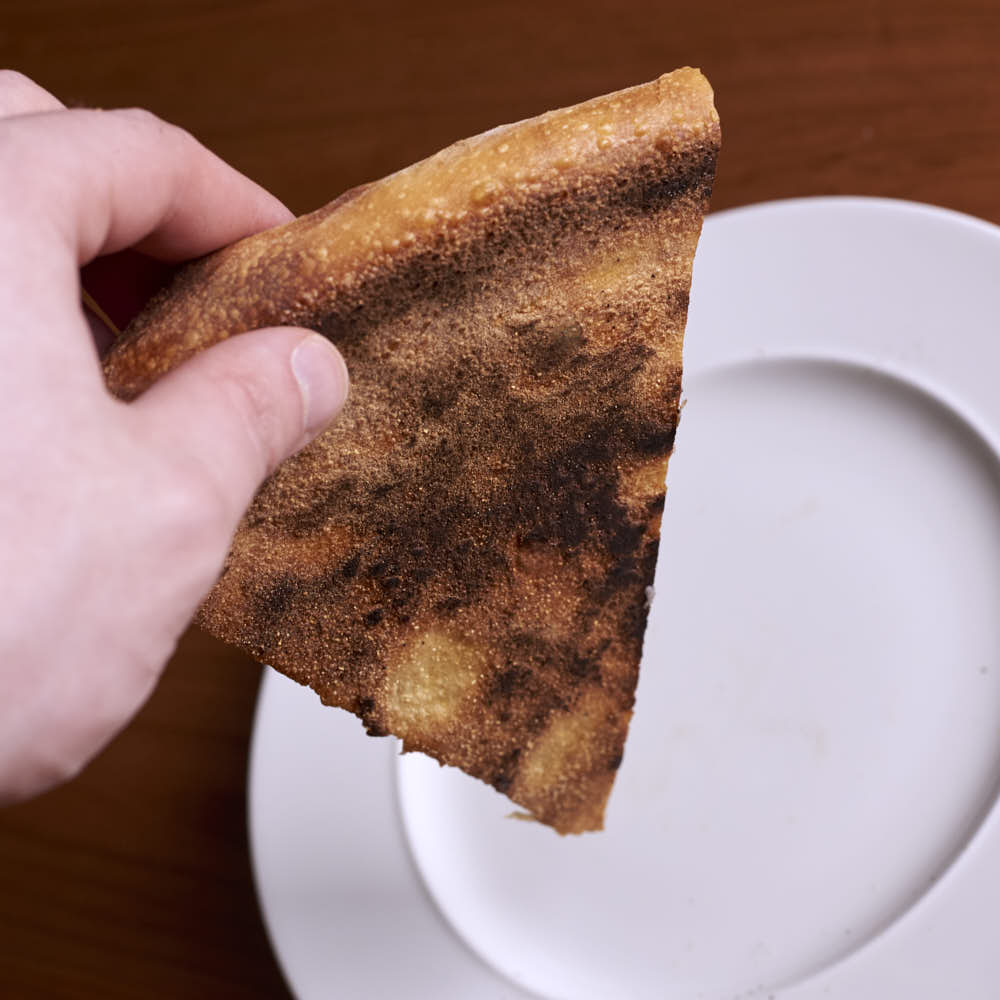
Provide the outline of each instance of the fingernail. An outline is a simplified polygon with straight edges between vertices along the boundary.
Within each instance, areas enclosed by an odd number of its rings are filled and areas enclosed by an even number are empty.
[[[333,419],[344,405],[348,394],[349,380],[347,369],[342,357],[329,341],[316,333],[301,340],[291,355],[291,367],[299,386],[303,402],[304,432],[312,437]]]

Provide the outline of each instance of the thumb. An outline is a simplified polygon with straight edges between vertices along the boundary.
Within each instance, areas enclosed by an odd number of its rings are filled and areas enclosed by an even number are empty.
[[[197,464],[190,473],[208,478],[234,526],[263,480],[285,459],[308,443],[339,413],[347,397],[349,381],[345,362],[334,346],[322,336],[299,328],[275,328],[250,332],[230,338],[193,357],[162,378],[130,406],[143,426],[143,434],[175,456]]]

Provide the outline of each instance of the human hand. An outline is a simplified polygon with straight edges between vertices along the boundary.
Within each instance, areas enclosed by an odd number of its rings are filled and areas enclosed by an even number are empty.
[[[326,340],[299,328],[256,331],[225,341],[181,366],[128,406],[112,398],[103,384],[97,347],[81,307],[80,266],[130,246],[157,260],[176,261],[197,256],[291,217],[276,200],[199,145],[191,136],[145,112],[70,110],[21,74],[0,71],[0,409],[4,422],[0,446],[0,601],[0,802],[25,798],[75,774],[126,723],[147,697],[187,623],[220,572],[235,526],[259,485],[281,460],[305,444],[341,409],[348,387],[343,360]]]

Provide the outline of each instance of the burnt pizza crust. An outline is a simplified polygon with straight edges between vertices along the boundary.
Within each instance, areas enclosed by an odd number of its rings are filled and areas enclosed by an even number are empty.
[[[184,358],[230,335],[259,326],[295,324],[318,328],[341,348],[352,374],[351,397],[340,420],[268,479],[242,521],[221,578],[199,614],[203,626],[361,717],[369,733],[399,735],[406,750],[420,750],[488,782],[562,833],[598,829],[624,746],[635,690],[681,386],[681,351],[693,255],[711,190],[720,135],[710,88],[699,72],[687,68],[651,83],[487,133],[342,198],[291,224],[244,240],[185,269],[128,329],[105,363],[111,391],[128,400]]]

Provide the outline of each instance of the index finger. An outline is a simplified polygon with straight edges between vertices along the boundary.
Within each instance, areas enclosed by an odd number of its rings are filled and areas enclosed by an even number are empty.
[[[17,116],[0,122],[0,144],[3,150],[0,188],[6,221],[67,248],[74,269],[98,256],[132,246],[161,259],[176,260],[199,256],[242,237],[289,220],[292,215],[278,200],[202,146],[187,132],[138,109],[106,111],[73,109]]]

